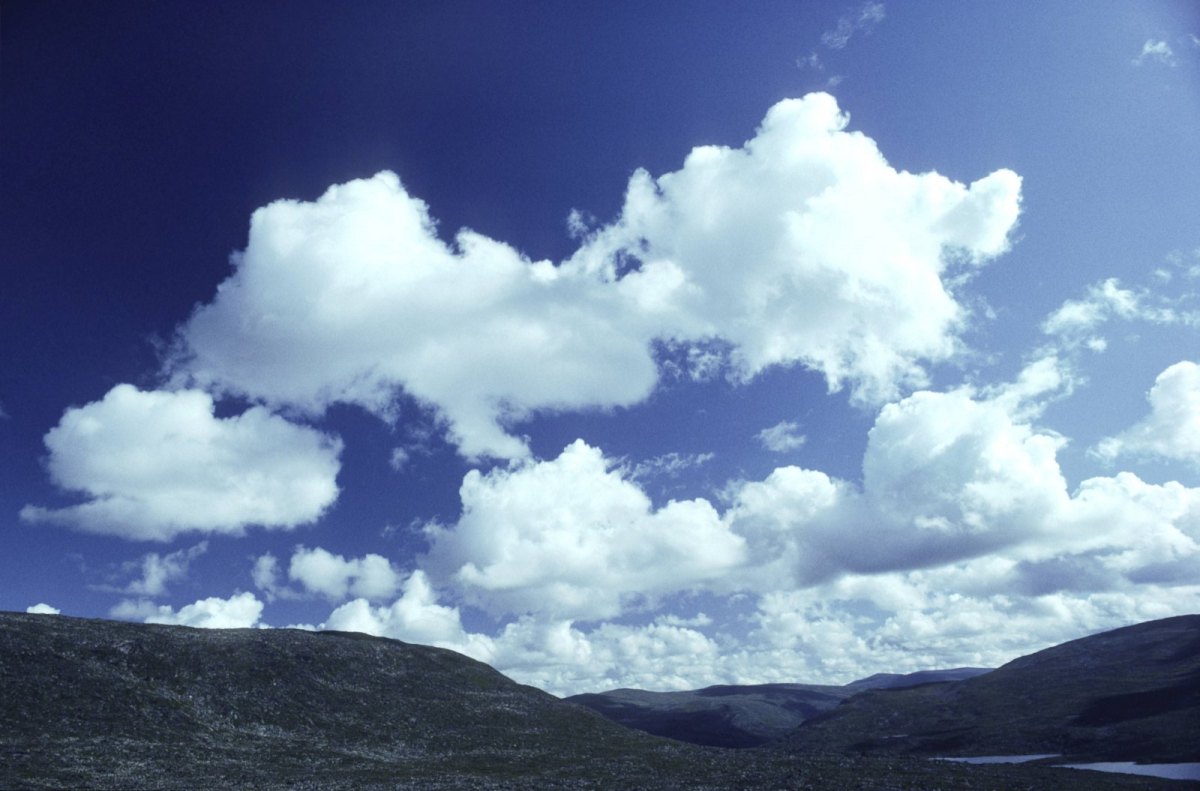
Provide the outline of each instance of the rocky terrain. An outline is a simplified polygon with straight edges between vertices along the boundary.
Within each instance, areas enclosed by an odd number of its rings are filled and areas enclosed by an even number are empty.
[[[1058,789],[1179,788],[1170,782],[1045,767],[978,767],[891,756],[863,758],[772,750],[720,750],[661,739],[618,726],[591,711],[514,682],[485,665],[449,651],[356,634],[286,630],[205,630],[0,612],[0,788],[510,789]]]
[[[1076,761],[1200,762],[1200,616],[1192,615],[1144,623],[1080,639],[1019,658],[990,673],[956,683],[926,685],[908,689],[867,691],[808,721],[786,738],[785,747],[791,751],[954,756],[1057,753]]]
[[[760,746],[785,735],[815,715],[833,709],[850,696],[869,689],[903,687],[926,683],[964,679],[984,673],[987,669],[962,668],[942,671],[923,671],[911,674],[879,674],[841,686],[798,684],[722,685],[689,691],[659,692],[631,689],[577,695],[566,699],[591,709],[622,725],[657,735],[702,745],[739,748]]]

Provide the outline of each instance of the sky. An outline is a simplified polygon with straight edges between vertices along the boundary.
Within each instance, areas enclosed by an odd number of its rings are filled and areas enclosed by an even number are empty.
[[[624,687],[683,690],[718,683],[845,682],[874,673],[996,664],[1062,641],[1144,620],[1200,611],[1200,11],[1194,2],[697,2],[125,2],[70,4],[8,0],[0,23],[0,609],[207,627],[303,627],[359,631],[459,650],[557,695]]]

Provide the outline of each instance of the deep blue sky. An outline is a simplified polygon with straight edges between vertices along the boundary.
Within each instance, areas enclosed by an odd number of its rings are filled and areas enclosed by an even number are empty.
[[[1193,2],[903,3],[517,3],[117,2],[73,4],[8,1],[0,12],[0,257],[6,272],[0,318],[0,609],[45,603],[67,614],[192,621],[245,593],[239,623],[351,626],[466,649],[523,679],[561,691],[616,685],[697,686],[719,680],[831,680],[903,666],[992,663],[1028,646],[1200,605],[1200,374],[1196,373],[1200,270],[1200,9]],[[559,267],[588,241],[567,227],[577,209],[593,231],[619,227],[628,183],[640,168],[655,178],[680,170],[695,146],[742,147],[777,103],[826,90],[894,170],[970,184],[1002,170],[1020,175],[1020,220],[1006,225],[999,204],[983,206],[1005,249],[976,241],[980,264],[936,273],[963,317],[955,324],[899,354],[925,374],[867,398],[853,395],[868,375],[852,366],[840,391],[828,393],[829,367],[806,345],[824,281],[802,280],[773,320],[724,310],[721,293],[749,284],[756,228],[686,225],[697,205],[679,197],[672,226],[641,249],[676,263],[706,294],[684,330],[637,307],[589,313],[612,290],[585,280],[558,293],[541,346],[503,366],[530,399],[524,419],[499,424],[528,448],[524,455],[464,452],[460,391],[512,399],[463,375],[477,365],[451,347],[493,317],[469,265],[458,271],[462,333],[434,336],[446,371],[416,405],[411,373],[358,371],[385,383],[398,411],[380,418],[330,379],[319,405],[286,399],[271,374],[254,381],[179,361],[170,348],[199,348],[186,322],[232,276],[230,253],[247,248],[250,214],[279,200],[314,202],[331,186],[395,172],[407,199],[423,200],[444,243],[464,227]],[[259,436],[222,456],[260,506],[228,517],[134,517],[140,528],[57,511],[113,492],[83,480],[111,457],[128,473],[117,494],[134,500],[165,483],[121,460],[187,457],[135,416],[92,446],[81,438],[55,452],[46,441],[69,409],[100,403],[123,382],[174,404],[182,391],[216,397],[215,427],[257,405],[288,440],[281,451]],[[504,503],[521,476],[547,471],[577,438],[621,481],[605,489],[595,469],[533,485],[546,499],[478,518],[505,522],[515,541],[502,553],[464,517],[459,485],[477,469]],[[646,393],[619,396],[623,369],[581,359],[603,381],[568,405],[547,410],[539,382],[563,376],[563,356],[607,346],[609,335],[649,349],[658,370]],[[913,198],[909,225],[872,206],[894,182],[856,182],[848,164],[850,209],[833,236],[906,240],[931,209]],[[337,495],[307,509],[290,494],[255,489],[260,464],[307,454],[335,464]],[[342,317],[369,316],[372,333],[348,335],[337,356],[382,337],[385,355],[417,346],[443,314],[432,308],[401,330],[353,299],[334,306]],[[906,286],[938,264],[880,252],[885,301],[919,316],[925,309]],[[778,467],[823,474],[850,493],[832,503],[797,490],[750,502]],[[258,352],[264,315],[230,310],[215,329],[227,349]],[[704,335],[732,355],[707,379],[673,371]],[[292,306],[322,295],[286,262],[263,287]],[[736,367],[769,325],[792,338],[783,362]],[[641,490],[650,510],[582,512],[559,489],[596,499]],[[319,378],[332,359],[319,331],[312,347],[286,346],[287,359]],[[824,172],[819,162],[798,173],[775,203],[802,217],[813,206],[796,197]],[[848,301],[857,323],[830,341],[845,353],[883,308]],[[963,633],[961,621],[1022,624],[1024,642]],[[700,195],[773,190],[762,176],[714,183]],[[699,499],[713,512],[681,519],[656,521],[670,502]],[[804,442],[772,452],[758,434],[783,423]],[[298,545],[342,557],[308,572],[295,562]],[[1054,374],[1054,382],[1014,395],[1022,369]],[[538,297],[514,296],[509,319],[543,315]],[[333,610],[357,598],[373,620],[331,620]],[[340,453],[298,448],[317,432],[340,440]],[[268,553],[279,563],[274,588],[251,570]],[[833,252],[825,263],[834,280],[860,264]],[[450,536],[433,556],[423,526],[434,522]],[[334,223],[358,217],[378,196],[340,207]],[[1044,324],[1070,300],[1086,320]],[[299,221],[314,248],[322,227],[307,213]],[[806,240],[783,270],[818,255]],[[878,486],[864,480],[864,455],[875,454]],[[346,247],[332,255],[353,270],[362,256]],[[932,237],[953,245],[956,231],[932,222]],[[172,566],[160,585],[147,584],[146,568]],[[362,558],[382,556],[370,589]],[[493,578],[473,580],[461,570],[491,565]],[[574,545],[591,561],[553,560]],[[363,295],[387,291],[369,274]],[[882,344],[903,344],[884,324]],[[84,469],[64,486],[63,468]],[[296,332],[311,325],[296,307]]]

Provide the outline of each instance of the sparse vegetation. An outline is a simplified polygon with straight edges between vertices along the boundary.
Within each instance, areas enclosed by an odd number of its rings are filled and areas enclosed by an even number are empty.
[[[500,789],[845,789],[1174,788],[1170,782],[1038,767],[977,767],[887,756],[862,759],[838,755],[801,755],[769,750],[725,750],[682,744],[623,728],[585,709],[511,681],[485,665],[449,651],[359,635],[278,630],[202,630],[0,612],[0,788]]]
[[[786,748],[799,751],[958,756],[1057,753],[1072,761],[1200,762],[1200,616],[1194,615],[1143,623],[1070,642],[1017,659],[990,673],[966,681],[897,690],[870,691],[851,698],[837,708],[807,722],[787,738]]]

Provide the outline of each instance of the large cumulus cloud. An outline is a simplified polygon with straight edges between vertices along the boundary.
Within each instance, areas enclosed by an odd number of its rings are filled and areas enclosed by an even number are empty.
[[[67,410],[57,426],[46,433],[47,467],[55,484],[88,498],[83,503],[58,509],[27,505],[20,513],[25,521],[60,523],[90,532],[110,534],[133,539],[164,541],[184,532],[240,534],[249,525],[288,529],[317,520],[336,498],[341,440],[273,415],[261,407],[253,407],[234,417],[217,418],[212,397],[202,391],[142,391],[130,385],[117,385],[100,401]]]
[[[847,120],[829,95],[817,94],[773,106],[755,137],[739,148],[707,146],[693,150],[679,170],[655,178],[641,170],[632,177],[620,217],[593,232],[566,262],[532,261],[502,242],[465,229],[449,244],[441,240],[428,208],[390,173],[333,187],[314,202],[278,201],[255,212],[246,249],[234,257],[234,272],[182,327],[168,367],[178,381],[316,414],[335,401],[358,404],[384,417],[394,417],[401,392],[435,408],[464,455],[518,458],[528,451],[511,427],[534,411],[629,405],[646,399],[656,384],[655,340],[697,345],[717,340],[729,348],[734,373],[745,380],[773,365],[803,364],[823,373],[832,389],[849,384],[859,401],[879,401],[925,381],[924,364],[953,356],[966,315],[948,283],[1005,249],[1019,211],[1020,177],[1003,169],[966,186],[934,173],[916,175],[892,169],[868,136],[845,130]]]
[[[383,174],[333,187],[315,202],[279,201],[254,212],[247,249],[235,257],[235,273],[220,286],[214,302],[199,308],[182,329],[174,369],[199,385],[318,413],[333,402],[355,403],[385,417],[394,417],[399,389],[439,410],[464,454],[515,457],[525,453],[523,442],[505,432],[501,425],[534,409],[562,409],[635,403],[650,393],[656,378],[654,363],[641,335],[625,326],[617,295],[577,272],[530,260],[505,244],[466,230],[459,233],[453,246],[440,241],[424,202],[408,194],[394,174]]]
[[[631,179],[622,213],[615,223],[596,232],[572,262],[616,274],[616,263],[640,261],[640,273],[655,277],[627,283],[627,291],[639,297],[647,283],[675,283],[668,297],[643,298],[654,306],[669,305],[663,321],[676,336],[720,338],[732,343],[735,371],[746,379],[773,365],[801,363],[823,374],[833,390],[849,383],[860,401],[881,401],[925,380],[921,362],[943,360],[954,354],[965,314],[948,283],[972,267],[1005,251],[1019,212],[1020,177],[1001,169],[966,187],[936,173],[912,174],[891,168],[870,137],[845,130],[848,120],[828,94],[812,94],[800,100],[785,100],[771,108],[756,136],[739,149],[711,145],[694,149],[680,170],[656,178],[641,170]]]
[[[462,514],[453,526],[429,526],[432,550],[425,564],[460,589],[468,601],[497,614],[537,613],[550,616],[593,619],[615,616],[630,602],[711,582],[742,562],[744,542],[723,524],[716,509],[705,500],[672,501],[657,509],[639,486],[625,478],[600,451],[579,440],[566,448],[557,459],[528,463],[512,470],[497,469],[485,475],[475,470],[467,475],[461,488]]]

